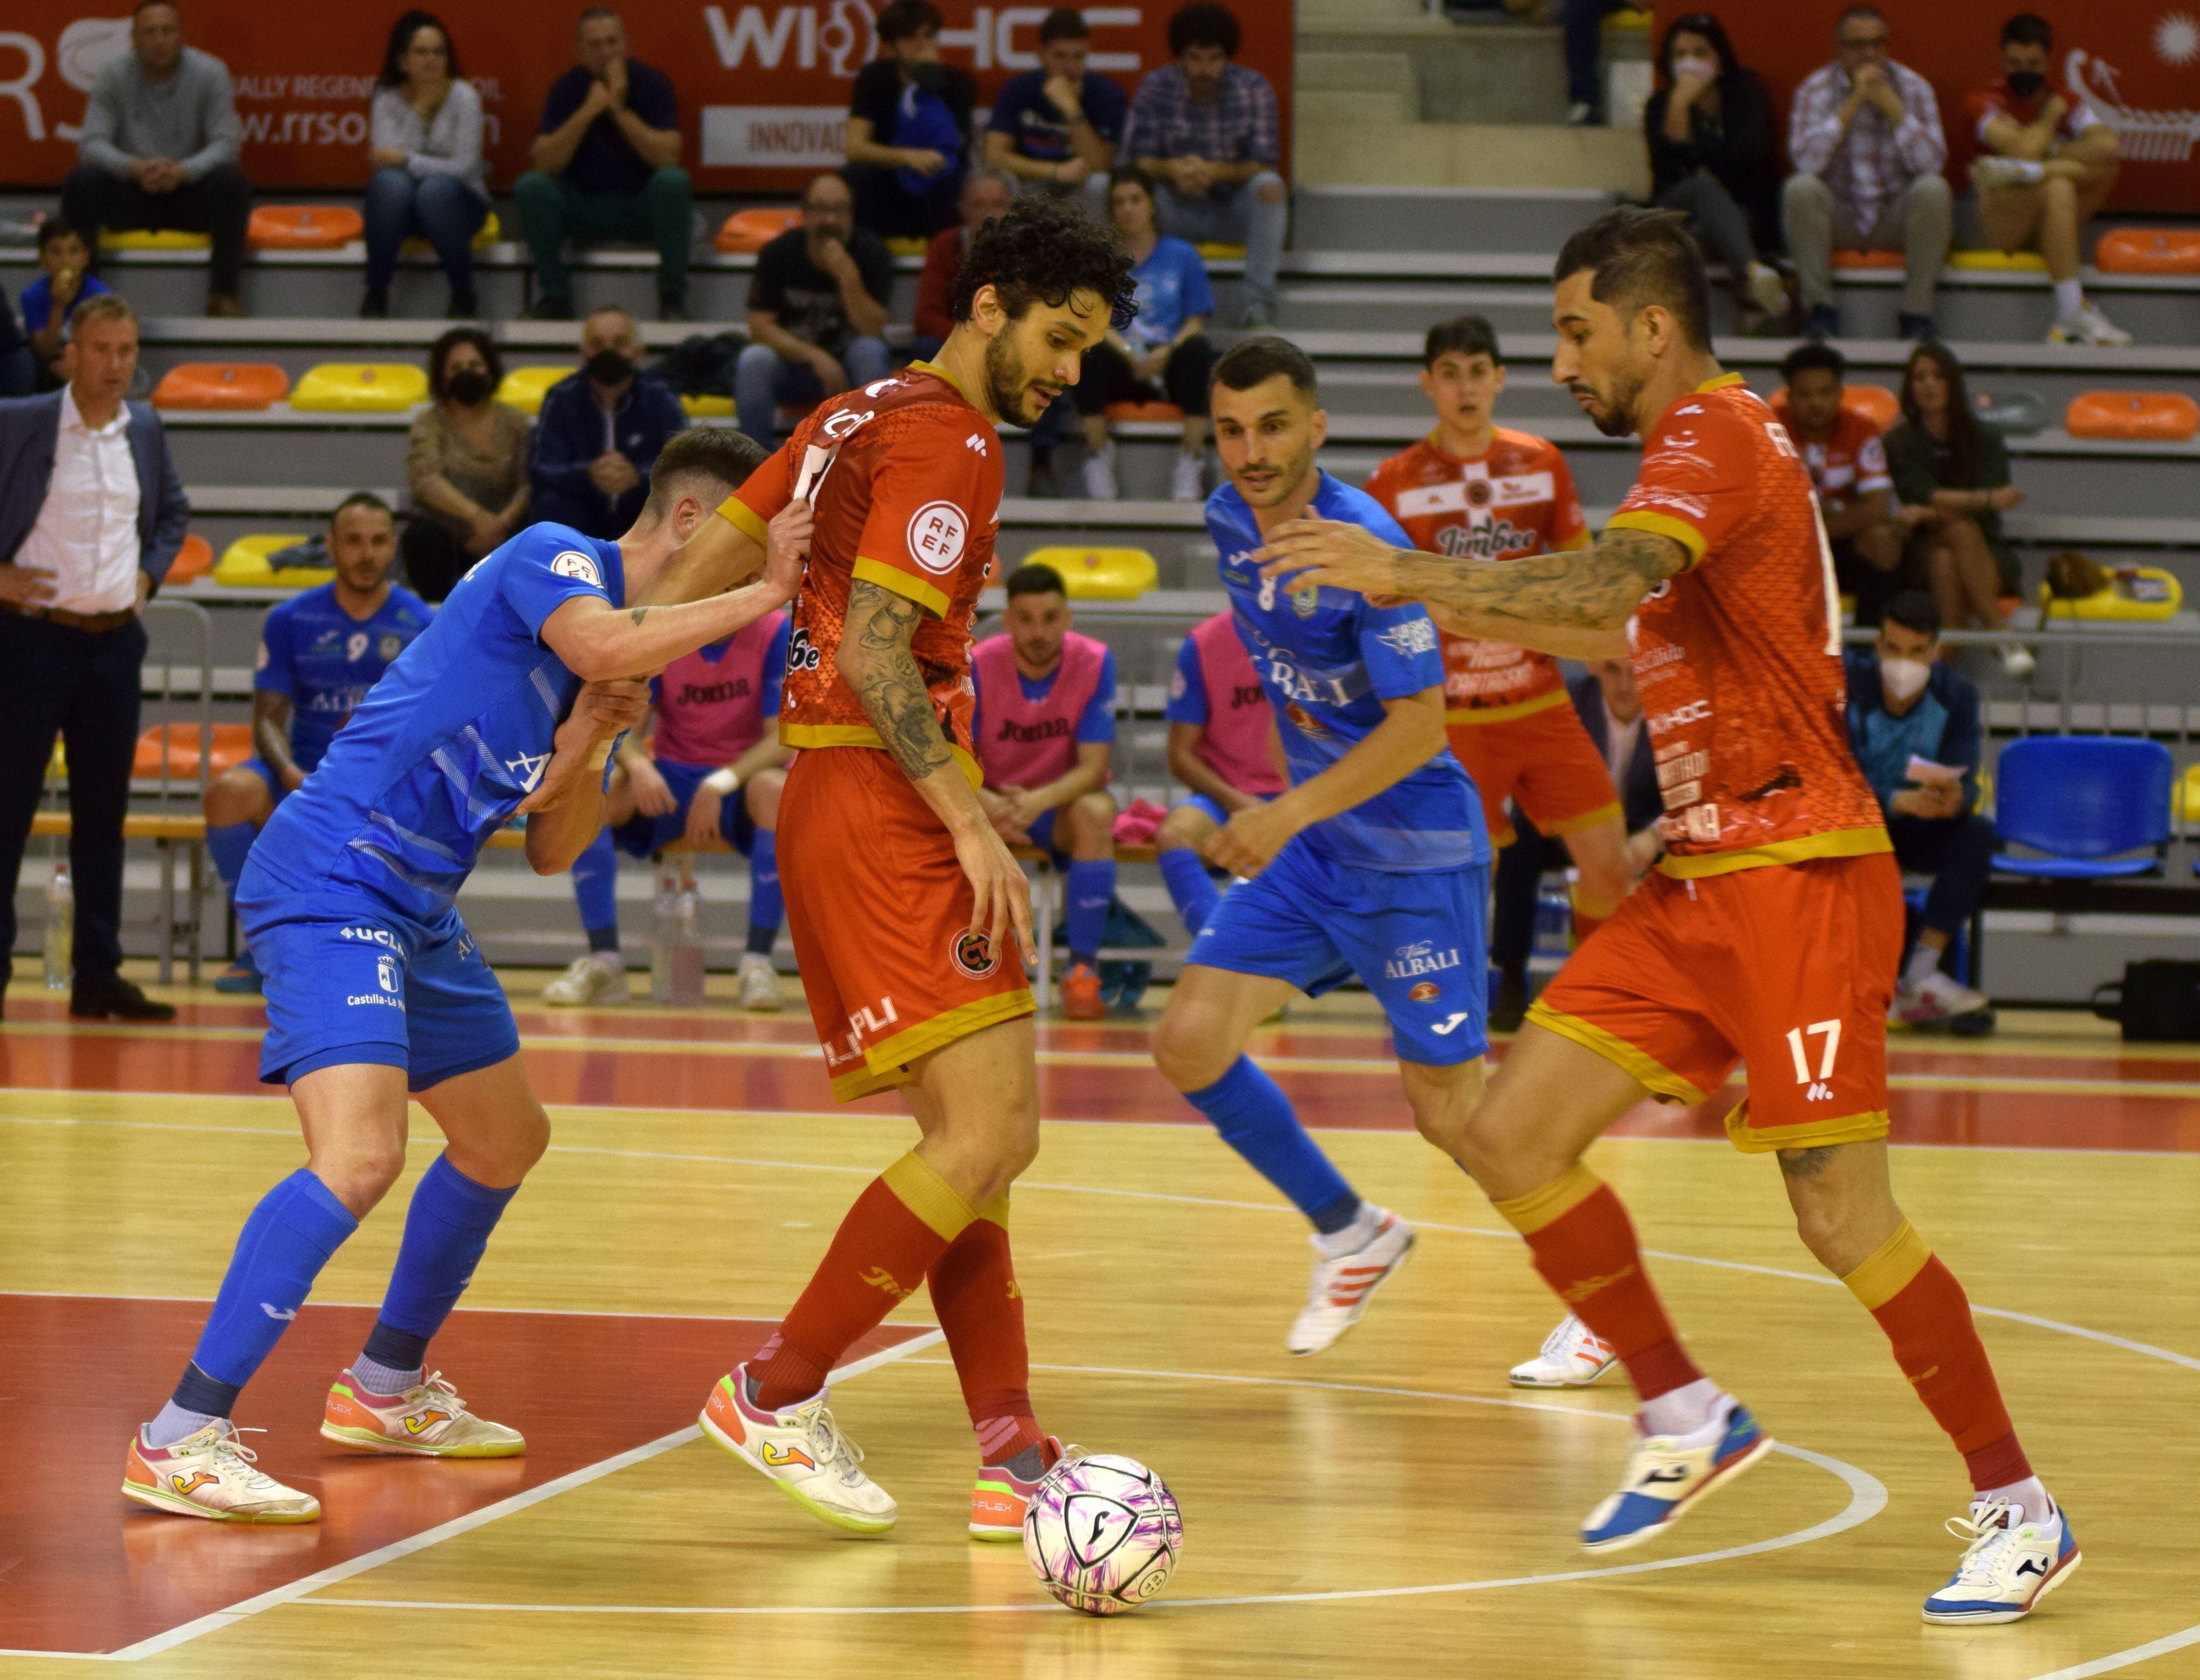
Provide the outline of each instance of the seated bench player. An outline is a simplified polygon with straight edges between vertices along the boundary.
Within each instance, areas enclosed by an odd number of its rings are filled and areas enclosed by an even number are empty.
[[[1026,564],[1008,575],[1004,632],[976,643],[970,658],[977,703],[973,740],[985,781],[978,793],[997,831],[1011,844],[1036,845],[1067,859],[1065,931],[1071,964],[1062,985],[1063,1012],[1070,1019],[1099,1019],[1105,1014],[1097,957],[1116,884],[1113,830],[1118,808],[1108,791],[1115,735],[1115,665],[1104,643],[1074,633],[1063,579],[1050,565]]]
[[[572,883],[589,951],[543,990],[545,1003],[568,1006],[626,998],[629,986],[620,945],[616,894],[617,852],[647,858],[682,842],[692,851],[734,850],[750,860],[748,935],[738,975],[740,1002],[746,1010],[774,1010],[783,1002],[770,957],[784,918],[775,844],[779,801],[792,752],[778,740],[778,717],[791,625],[786,613],[759,618],[729,639],[684,655],[651,682],[654,734],[646,749],[633,736],[620,745],[606,796],[606,826],[573,865]],[[766,451],[742,437],[760,465]]]
[[[1197,624],[1181,644],[1164,714],[1168,725],[1167,754],[1169,770],[1190,796],[1170,811],[1155,834],[1157,861],[1167,888],[1188,933],[1196,939],[1220,896],[1202,852],[1208,841],[1237,811],[1278,796],[1287,786],[1272,706],[1230,612],[1225,611]]]
[[[214,778],[202,798],[208,851],[226,894],[231,898],[255,837],[284,799],[303,783],[353,711],[406,647],[426,629],[433,614],[426,603],[389,578],[397,547],[392,510],[371,492],[357,492],[344,500],[331,516],[326,543],[336,577],[277,605],[266,614],[255,663],[253,732],[256,757]],[[220,992],[257,992],[262,979],[247,944],[213,985]]]

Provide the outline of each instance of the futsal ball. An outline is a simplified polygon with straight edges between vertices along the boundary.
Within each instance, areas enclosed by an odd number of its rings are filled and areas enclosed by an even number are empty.
[[[1025,1555],[1042,1583],[1056,1599],[1074,1610],[1097,1616],[1116,1615],[1151,1600],[1163,1589],[1180,1556],[1184,1531],[1179,1506],[1159,1475],[1125,1455],[1103,1455],[1060,1461],[1041,1482],[1028,1506],[1024,1528]]]

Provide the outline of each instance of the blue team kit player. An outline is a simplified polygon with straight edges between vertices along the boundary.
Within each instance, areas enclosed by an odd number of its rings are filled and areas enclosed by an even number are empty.
[[[1308,1355],[1333,1345],[1412,1250],[1413,1230],[1398,1216],[1360,1197],[1298,1122],[1287,1096],[1243,1051],[1254,1028],[1296,991],[1318,995],[1356,975],[1378,999],[1390,1024],[1406,1097],[1422,1132],[1441,1137],[1464,1121],[1480,1095],[1486,1042],[1486,928],[1489,846],[1479,800],[1443,735],[1444,670],[1436,629],[1420,605],[1378,606],[1348,590],[1279,588],[1252,559],[1273,528],[1305,514],[1360,524],[1401,547],[1411,543],[1379,504],[1315,465],[1326,429],[1312,363],[1279,338],[1241,342],[1217,362],[1212,391],[1217,448],[1230,482],[1208,497],[1206,514],[1237,626],[1273,709],[1291,786],[1273,800],[1243,805],[1205,844],[1208,860],[1240,876],[1201,925],[1156,1035],[1159,1070],[1312,1222],[1316,1257],[1308,1302],[1286,1338],[1290,1352]]]
[[[169,1402],[131,1441],[122,1492],[154,1509],[239,1523],[301,1523],[319,1517],[319,1501],[261,1472],[230,1420],[237,1397],[304,1302],[317,1274],[404,1169],[408,1094],[437,1122],[447,1146],[415,1187],[386,1298],[363,1351],[329,1390],[323,1437],[372,1452],[441,1458],[508,1457],[524,1451],[520,1432],[476,1415],[424,1359],[524,1176],[547,1146],[548,1122],[523,1072],[512,1010],[453,905],[487,840],[517,814],[527,817],[527,861],[539,875],[562,873],[603,823],[602,777],[566,769],[607,762],[614,737],[645,714],[647,674],[781,607],[793,595],[808,539],[808,508],[799,502],[771,524],[769,553],[743,538],[735,573],[764,568],[761,582],[715,594],[674,553],[760,462],[764,451],[731,430],[697,430],[667,444],[635,524],[615,542],[547,523],[527,529],[476,565],[336,735],[313,774],[277,809],[253,847],[237,887],[237,907],[264,975],[268,1017],[260,1079],[288,1086],[307,1142],[307,1162],[269,1191],[249,1215],[196,1349]]]
[[[263,625],[255,662],[252,730],[256,757],[215,777],[203,795],[208,848],[225,893],[231,899],[254,840],[285,797],[302,785],[350,716],[398,655],[428,628],[433,612],[419,597],[389,581],[397,545],[394,517],[388,506],[371,492],[356,492],[340,503],[331,518],[325,548],[336,577],[272,607]],[[261,979],[248,945],[214,985],[221,992],[258,992]]]

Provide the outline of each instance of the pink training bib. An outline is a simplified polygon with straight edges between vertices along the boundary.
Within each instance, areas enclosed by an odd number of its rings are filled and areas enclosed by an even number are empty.
[[[717,767],[729,764],[777,723],[763,716],[761,702],[765,685],[764,656],[787,614],[773,612],[737,632],[715,659],[703,648],[674,661],[661,675],[653,756],[673,763]]]
[[[1235,788],[1249,794],[1272,798],[1285,790],[1272,751],[1273,721],[1270,704],[1230,612],[1226,611],[1200,623],[1191,632],[1208,698],[1208,722],[1197,749],[1198,756]]]
[[[1077,760],[1077,725],[1101,680],[1107,651],[1103,643],[1073,632],[1066,634],[1062,660],[1045,697],[1036,701],[1026,700],[1010,639],[1005,633],[978,642],[972,651],[972,670],[980,692],[977,755],[988,786],[1039,787],[1067,773]]]

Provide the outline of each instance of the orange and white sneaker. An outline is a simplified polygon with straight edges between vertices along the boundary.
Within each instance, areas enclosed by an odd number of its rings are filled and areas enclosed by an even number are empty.
[[[1592,1332],[1577,1316],[1569,1314],[1546,1338],[1536,1357],[1511,1368],[1508,1379],[1512,1385],[1537,1388],[1586,1387],[1594,1383],[1617,1363],[1617,1355],[1611,1344]]]
[[[1409,1256],[1415,1242],[1414,1227],[1393,1213],[1367,1203],[1362,1221],[1366,1234],[1359,1246],[1342,1254],[1331,1254],[1326,1239],[1318,1235],[1309,1238],[1318,1254],[1312,1272],[1307,1303],[1287,1335],[1287,1351],[1296,1356],[1310,1355],[1331,1347],[1358,1320],[1375,1291],[1395,1273]]]
[[[474,1415],[439,1371],[398,1396],[384,1396],[370,1392],[348,1368],[329,1390],[319,1433],[331,1441],[383,1454],[451,1459],[484,1459],[518,1456],[525,1451],[524,1437],[517,1430]]]
[[[1066,1457],[1074,1459],[1083,1455],[1080,1449],[1065,1449],[1058,1438],[1048,1435],[1041,1442],[1042,1460],[1040,1477],[1026,1482],[1005,1465],[982,1466],[972,1491],[968,1531],[971,1539],[986,1542],[1021,1542],[1025,1516],[1040,1481]]]
[[[1062,982],[1062,1012],[1065,1018],[1074,1020],[1099,1020],[1106,1017],[1106,1006],[1099,975],[1091,966],[1079,962],[1071,967]]]
[[[756,1469],[798,1504],[828,1525],[857,1534],[880,1534],[892,1527],[898,1517],[898,1503],[861,1469],[864,1453],[842,1433],[826,1402],[830,1390],[823,1389],[806,1402],[774,1412],[753,1404],[747,1396],[748,1368],[746,1362],[722,1379],[713,1389],[698,1422],[704,1433],[730,1454]]]
[[[256,1454],[242,1444],[237,1429],[227,1419],[216,1419],[197,1431],[163,1449],[149,1445],[141,1431],[133,1437],[127,1457],[122,1494],[155,1509],[220,1521],[257,1524],[301,1524],[316,1521],[321,1511],[317,1499],[281,1484],[256,1468]]]

